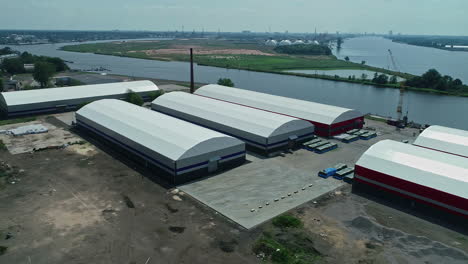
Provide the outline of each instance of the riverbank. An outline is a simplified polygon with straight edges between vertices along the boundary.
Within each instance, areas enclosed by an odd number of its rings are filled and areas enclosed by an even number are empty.
[[[274,52],[272,47],[261,45],[255,42],[237,42],[222,40],[166,40],[162,41],[123,41],[62,46],[61,50],[72,52],[89,53],[114,56],[163,61],[180,61],[185,62],[189,61],[188,49],[193,47],[195,51],[194,61],[199,65],[229,69],[234,69],[311,78],[389,88],[400,89],[402,84],[377,84],[368,79],[363,81],[360,77],[350,78],[330,75],[297,73],[284,71],[291,70],[364,70],[397,76],[408,80],[416,75],[392,71],[385,69],[338,59],[334,56],[295,56],[278,54]],[[468,97],[468,92],[462,91],[444,91],[425,88],[403,87],[407,90],[435,94]]]

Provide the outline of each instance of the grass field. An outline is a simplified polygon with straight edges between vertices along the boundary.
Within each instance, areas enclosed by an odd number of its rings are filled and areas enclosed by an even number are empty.
[[[297,76],[311,78],[316,78],[336,81],[356,83],[392,88],[400,88],[400,84],[391,84],[377,85],[369,80],[352,80],[341,77],[317,74],[307,74],[284,72],[288,70],[339,70],[348,69],[373,71],[408,79],[415,76],[407,73],[394,72],[389,70],[336,59],[336,56],[311,56],[287,55],[275,53],[272,47],[266,46],[254,41],[241,41],[194,39],[179,39],[175,40],[127,41],[72,45],[62,47],[64,51],[89,53],[165,61],[189,61],[189,48],[194,48],[194,60],[196,64],[231,69],[237,69]],[[468,96],[465,91],[455,91],[449,92],[430,89],[406,87],[409,90],[447,95]]]
[[[298,56],[282,55],[275,53],[271,47],[265,46],[255,42],[239,41],[217,40],[166,40],[162,41],[143,41],[121,42],[113,42],[65,46],[61,49],[67,51],[91,53],[147,59],[163,60],[170,61],[189,61],[189,56],[188,51],[191,46],[195,49],[195,54],[194,59],[196,63],[209,66],[270,72],[300,69],[324,69],[328,70],[337,69],[364,69],[392,74],[396,74],[404,78],[401,73],[395,73],[382,69],[336,59],[334,56]],[[235,54],[241,50],[246,52],[251,51],[256,51],[264,53],[269,55]],[[234,54],[216,54],[221,50],[232,50]],[[197,52],[203,51],[203,54],[197,54]]]

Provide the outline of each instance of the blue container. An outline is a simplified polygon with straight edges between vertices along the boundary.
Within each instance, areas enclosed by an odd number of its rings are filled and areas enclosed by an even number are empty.
[[[334,174],[338,171],[334,168],[328,168],[323,170],[318,173],[318,176],[323,178],[327,178],[331,176],[336,175]]]

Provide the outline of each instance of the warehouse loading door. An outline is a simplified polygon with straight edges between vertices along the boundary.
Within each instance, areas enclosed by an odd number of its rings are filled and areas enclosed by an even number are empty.
[[[220,157],[214,157],[210,159],[208,163],[208,172],[210,173],[214,172],[218,170],[218,168]]]

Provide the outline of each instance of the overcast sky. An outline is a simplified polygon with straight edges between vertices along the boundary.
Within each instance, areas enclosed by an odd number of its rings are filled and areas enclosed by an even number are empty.
[[[0,0],[0,29],[58,29],[81,30],[180,30],[184,24],[185,31],[199,30],[212,31],[234,31],[249,30],[263,32],[268,30],[282,32],[313,32],[315,27],[320,32],[370,32],[382,33],[391,30],[405,34],[425,34],[468,35],[468,0]]]

